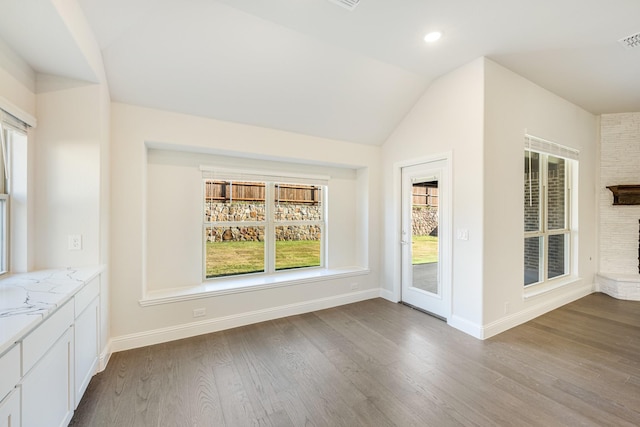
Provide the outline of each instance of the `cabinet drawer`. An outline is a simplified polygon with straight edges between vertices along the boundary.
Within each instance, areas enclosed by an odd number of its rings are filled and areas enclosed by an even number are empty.
[[[74,303],[68,302],[54,313],[24,339],[22,343],[23,348],[22,375],[24,376],[58,339],[73,323],[74,319]]]
[[[100,288],[100,281],[99,277],[96,277],[87,284],[76,294],[74,298],[75,308],[75,317],[78,317],[84,310],[94,299],[99,294]]]
[[[20,344],[18,343],[5,353],[0,359],[0,401],[10,392],[14,389],[15,385],[20,381],[21,376],[20,371]]]

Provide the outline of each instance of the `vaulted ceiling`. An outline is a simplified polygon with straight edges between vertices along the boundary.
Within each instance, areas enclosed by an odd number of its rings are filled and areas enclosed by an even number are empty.
[[[629,50],[617,41],[640,31],[640,1],[636,0],[359,0],[342,0],[359,5],[350,11],[329,0],[78,0],[101,49],[112,100],[120,102],[366,144],[382,144],[435,78],[484,55],[594,114],[640,110],[640,46]],[[29,31],[0,14],[0,36],[37,71],[88,80],[95,79],[67,39],[62,18],[55,16],[55,0],[36,0],[39,34],[25,34]],[[431,30],[440,30],[444,36],[436,43],[426,44],[422,37]],[[19,10],[24,0],[0,0]]]

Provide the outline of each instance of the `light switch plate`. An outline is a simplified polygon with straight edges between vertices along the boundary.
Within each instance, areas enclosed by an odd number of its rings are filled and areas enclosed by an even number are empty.
[[[457,232],[457,239],[460,240],[469,240],[469,233],[468,229],[458,229]]]

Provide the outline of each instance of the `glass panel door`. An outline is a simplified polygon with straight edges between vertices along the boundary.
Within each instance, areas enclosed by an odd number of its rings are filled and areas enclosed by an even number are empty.
[[[448,160],[439,160],[402,168],[402,200],[401,251],[402,264],[401,275],[401,300],[407,304],[445,319],[450,315],[451,278],[450,267],[450,223],[448,207]]]

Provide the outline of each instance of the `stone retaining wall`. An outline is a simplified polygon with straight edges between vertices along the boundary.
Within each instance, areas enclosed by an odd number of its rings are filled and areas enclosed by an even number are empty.
[[[426,235],[437,236],[438,230],[437,228],[438,224],[438,207],[420,206],[414,206],[412,212],[412,229],[413,235],[424,236]]]
[[[220,221],[265,221],[265,205],[261,203],[254,203],[236,202],[232,203],[206,202],[205,207],[205,222]],[[231,227],[218,226],[207,228],[207,242],[232,241],[264,241],[264,227],[259,226]],[[275,214],[276,220],[297,221],[322,221],[322,207],[318,205],[292,204],[283,204],[275,206]],[[276,240],[282,241],[301,240],[319,240],[321,231],[318,225],[303,225],[299,226],[289,225],[276,225]]]

